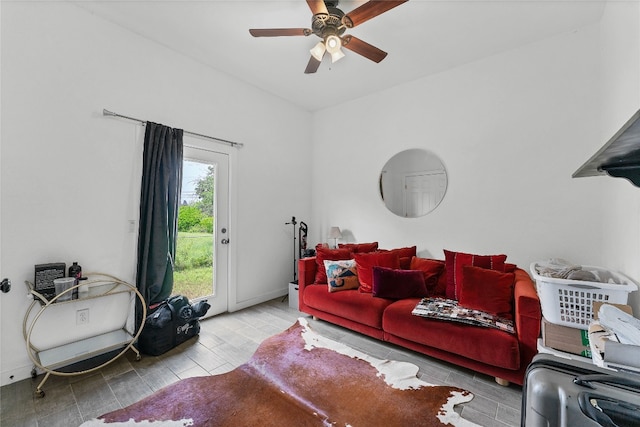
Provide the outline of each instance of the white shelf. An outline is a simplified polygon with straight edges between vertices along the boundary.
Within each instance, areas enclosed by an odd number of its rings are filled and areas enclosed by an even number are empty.
[[[105,366],[124,354],[127,350],[132,349],[136,354],[136,360],[140,360],[140,353],[133,345],[140,334],[146,318],[146,303],[142,295],[135,286],[110,275],[101,273],[88,274],[89,280],[71,288],[66,292],[73,292],[81,286],[88,285],[88,292],[80,293],[79,298],[61,302],[45,299],[33,289],[33,285],[27,282],[30,292],[34,297],[25,315],[23,330],[29,356],[34,363],[32,374],[35,378],[38,367],[47,373],[34,392],[37,397],[44,397],[42,387],[50,375],[77,375],[97,370]],[[67,329],[64,345],[60,341],[51,343],[32,343],[32,334],[38,321],[44,322],[51,321],[51,316],[65,324],[78,325],[78,314],[80,310],[86,310],[88,315],[90,310],[101,310],[109,310],[110,316],[98,316],[91,322],[97,327],[80,331]],[[55,370],[98,356],[109,353],[115,350],[122,350],[98,366],[84,370],[65,372]],[[127,325],[131,321],[130,317],[137,300],[143,308],[142,318],[136,332],[129,331]],[[120,316],[110,309],[117,302],[119,307],[114,311],[124,315]],[[119,295],[131,296],[122,301]],[[84,323],[89,323],[88,317]]]
[[[41,364],[51,369],[54,369],[94,357],[125,346],[132,340],[133,336],[123,329],[110,332],[60,346],[42,351],[37,353]]]

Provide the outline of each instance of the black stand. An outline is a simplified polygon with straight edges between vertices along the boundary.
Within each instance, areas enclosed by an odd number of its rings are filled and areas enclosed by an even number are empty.
[[[293,282],[297,281],[296,256],[296,226],[297,222],[296,221],[295,216],[293,216],[290,222],[285,223],[285,225],[293,224]]]
[[[309,255],[309,251],[307,249],[307,240],[308,228],[307,224],[300,220],[300,225],[298,231],[298,239],[297,258],[296,255],[296,226],[297,222],[294,216],[293,216],[290,222],[285,223],[285,225],[293,224],[293,280],[291,283],[297,284],[297,260]],[[288,297],[286,294],[282,301],[284,302]]]
[[[299,236],[298,258],[300,259],[306,256],[307,248],[307,238],[308,228],[305,222],[301,221],[298,232]]]
[[[297,279],[296,258],[296,225],[297,223],[294,215],[292,218],[290,222],[285,223],[285,225],[293,224],[293,283],[297,283]],[[286,301],[288,298],[288,293],[283,297],[282,302]]]

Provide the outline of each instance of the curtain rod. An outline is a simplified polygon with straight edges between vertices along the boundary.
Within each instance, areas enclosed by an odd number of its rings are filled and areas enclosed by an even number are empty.
[[[233,147],[241,148],[245,145],[243,143],[235,142],[206,135],[188,131],[183,129],[183,133],[186,134],[198,137],[212,140],[230,145]],[[116,113],[105,109],[103,109],[103,116],[111,116],[118,117],[130,120],[139,122],[143,124],[148,123],[144,120],[139,119]]]

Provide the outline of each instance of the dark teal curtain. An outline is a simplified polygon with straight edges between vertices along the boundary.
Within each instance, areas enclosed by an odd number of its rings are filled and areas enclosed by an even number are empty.
[[[147,122],[145,132],[138,244],[137,288],[145,298],[148,307],[162,301],[171,295],[173,287],[173,275],[176,250],[178,209],[180,205],[183,155],[183,129],[175,129],[159,124]],[[138,320],[142,319],[140,314]]]

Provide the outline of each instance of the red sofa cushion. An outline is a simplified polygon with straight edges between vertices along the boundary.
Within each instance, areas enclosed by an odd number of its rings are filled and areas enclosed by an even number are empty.
[[[388,299],[380,298],[376,298],[370,293],[362,293],[357,290],[347,290],[339,292],[329,293],[325,285],[314,284],[305,287],[303,298],[303,302],[310,307],[322,311],[376,328],[382,329],[382,312],[394,301]]]
[[[463,281],[461,284],[459,301],[460,305],[474,309],[479,310],[512,320],[514,285],[515,273],[502,273],[495,271],[477,267],[469,266],[463,266]]]
[[[409,269],[422,271],[424,278],[427,291],[427,296],[436,295],[440,291],[440,295],[444,295],[446,284],[446,282],[441,282],[445,285],[439,291],[438,289],[438,285],[442,274],[445,268],[445,263],[441,261],[424,258],[419,258],[414,256],[411,260]]]
[[[382,324],[386,333],[414,342],[463,356],[493,366],[515,370],[520,368],[520,356],[519,345],[516,335],[495,329],[419,317],[411,314],[412,310],[421,299],[418,298],[395,301],[384,310]]]
[[[354,258],[356,262],[358,279],[360,283],[359,292],[371,293],[373,284],[373,267],[378,266],[396,269],[399,269],[399,258],[396,252],[385,251],[383,252],[361,253],[354,254]]]
[[[364,253],[373,252],[378,249],[378,242],[372,242],[370,243],[350,243],[338,244],[338,249],[344,249],[348,250],[353,253]]]
[[[417,255],[417,249],[416,245],[411,247],[406,247],[398,248],[387,250],[382,250],[389,252],[397,253],[399,258],[399,268],[407,270],[411,267],[410,266],[411,259]]]
[[[445,258],[447,279],[446,298],[459,300],[459,286],[463,279],[462,272],[463,265],[469,265],[504,272],[505,270],[505,263],[507,256],[503,254],[497,255],[479,255],[444,250]]]

